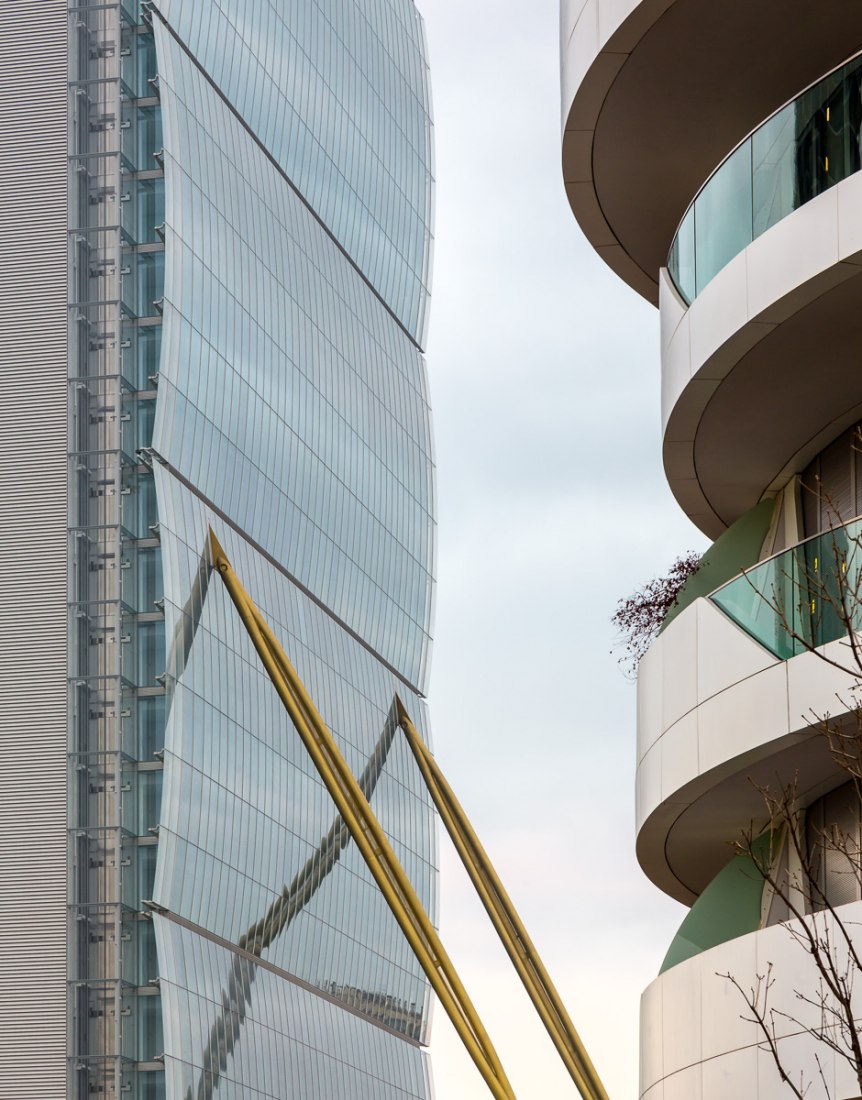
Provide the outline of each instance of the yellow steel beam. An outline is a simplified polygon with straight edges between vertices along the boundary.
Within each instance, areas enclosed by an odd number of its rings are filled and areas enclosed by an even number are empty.
[[[332,826],[315,852],[267,910],[263,918],[253,924],[238,940],[238,946],[259,957],[305,907],[333,869],[350,840],[350,833],[341,815],[336,813]],[[246,1007],[250,1002],[257,969],[244,967],[242,958],[236,955],[227,980],[227,988],[222,988],[222,1006],[211,1027],[209,1036],[203,1048],[200,1074],[194,1095],[197,1100],[212,1100],[221,1078],[222,1070],[239,1039],[240,1030],[247,1018]],[[386,761],[398,727],[396,705],[392,704],[380,736],[358,781],[363,794],[370,800]],[[205,552],[207,572],[211,571],[208,546]]]
[[[210,548],[213,566],[219,574],[281,700],[382,893],[465,1046],[496,1100],[515,1100],[514,1093],[482,1023],[391,845],[335,742],[278,641],[238,579],[214,533],[210,529]]]
[[[349,830],[340,814],[336,814],[335,820],[313,855],[308,858],[303,868],[294,878],[289,886],[285,883],[281,895],[269,907],[263,918],[253,924],[238,940],[238,945],[253,954],[260,955],[277,937],[311,899],[337,863],[350,838]],[[379,738],[357,783],[366,800],[370,800],[387,759],[390,747],[398,728],[397,711],[394,703],[388,714]]]
[[[608,1100],[607,1094],[560,998],[527,932],[470,823],[432,755],[418,733],[400,699],[396,698],[398,719],[436,806],[478,894],[507,952],[581,1096],[586,1100]]]

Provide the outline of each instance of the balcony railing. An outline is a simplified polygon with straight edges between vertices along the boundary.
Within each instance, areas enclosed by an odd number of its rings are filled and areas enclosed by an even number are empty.
[[[764,561],[715,590],[709,597],[717,606],[752,637],[780,659],[787,659],[805,651],[846,636],[852,626],[855,634],[862,629],[862,517],[813,537]]]
[[[728,262],[779,220],[861,168],[860,135],[862,128],[862,56],[856,56],[815,83],[754,130],[715,170],[687,210],[671,246],[667,268],[681,296],[689,304]]]

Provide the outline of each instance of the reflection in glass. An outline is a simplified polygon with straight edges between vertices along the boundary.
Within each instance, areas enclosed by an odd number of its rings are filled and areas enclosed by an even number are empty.
[[[862,521],[856,521],[823,533],[767,560],[716,590],[710,598],[743,629],[776,656],[786,660],[811,648],[839,639],[847,633],[847,616],[841,611],[842,599],[862,589]],[[862,627],[862,609],[857,598],[849,601],[849,615]]]
[[[123,152],[153,177],[128,191],[126,218],[126,244],[128,312],[147,314],[146,325],[124,324],[123,367],[155,405],[152,475],[135,465],[123,503],[124,521],[159,557],[129,559],[125,587],[148,616],[163,608],[167,656],[152,643],[147,621],[129,633],[128,662],[163,695],[164,740],[141,728],[142,749],[163,759],[163,789],[155,831],[156,778],[139,786],[138,828],[157,833],[158,846],[140,844],[128,876],[155,905],[164,1027],[166,1095],[174,1100],[243,1096],[324,1100],[410,1100],[431,1094],[418,1041],[426,1039],[430,987],[279,702],[222,586],[211,584],[203,549],[210,523],[307,685],[429,913],[436,913],[434,816],[413,757],[386,717],[394,694],[424,687],[428,664],[434,536],[433,469],[427,383],[421,351],[430,249],[430,125],[421,24],[411,0],[381,0],[373,5],[314,0],[298,5],[250,5],[238,0],[162,0],[154,20],[162,133],[149,105],[126,105]],[[127,61],[128,78],[141,86],[151,59],[145,54]],[[150,431],[146,413],[125,428],[130,444]],[[413,692],[409,700],[424,724],[422,700]],[[154,880],[147,851],[158,852]]]
[[[286,1100],[293,1097],[316,1100],[423,1100],[431,1094],[424,1054],[417,1045],[269,970],[246,956],[241,957],[157,914],[154,918],[160,954],[171,974],[160,982],[165,1014],[165,1075],[168,1095],[186,1100],[204,1100],[208,1097],[254,1096],[260,1100]],[[201,1053],[207,1048],[212,1013],[217,1007],[224,1012],[225,1030],[230,1037],[242,1028],[243,1038],[204,1078],[204,1092],[197,1091],[202,1079]],[[226,991],[232,991],[224,1003],[217,1003]],[[236,971],[236,982],[231,984],[229,974]]]
[[[305,0],[301,5],[244,3],[239,0],[160,0],[159,9],[232,106],[263,144],[417,343],[424,345],[431,261],[433,161],[426,53],[421,19],[412,0],[376,0],[372,3]]]
[[[269,683],[221,585],[210,585],[200,551],[211,523],[224,535],[225,548],[292,658],[361,784],[367,785],[376,811],[426,909],[434,914],[434,835],[431,808],[409,748],[386,728],[393,692],[406,690],[358,641],[352,639],[163,468],[155,467],[165,571],[165,626],[170,645],[168,687],[172,702],[165,741],[164,786],[159,833],[159,867],[152,897],[164,908],[261,958],[398,1030],[427,1026],[428,985],[354,844],[343,845],[343,827],[333,823],[334,807]],[[210,1017],[205,1047],[218,1020]],[[423,714],[422,702],[414,695],[410,704]]]
[[[697,291],[701,290],[731,259],[745,248],[752,241],[751,205],[752,201],[751,162],[751,145],[746,142],[725,161],[721,171],[715,174],[704,187],[695,201],[695,267]]]
[[[752,135],[753,187],[753,233],[755,237],[786,216],[797,207],[799,193],[794,165],[795,161],[795,107],[791,104],[776,114]]]
[[[240,936],[237,946],[259,958],[302,911],[333,869],[350,840],[349,830],[342,817],[337,815],[319,847],[263,915]],[[247,965],[242,956],[236,955],[233,960],[228,981],[221,994],[221,1008],[216,1012],[207,1044],[194,1062],[202,1068],[195,1093],[198,1100],[210,1100],[221,1075],[221,1068],[232,1054],[240,1036],[252,995],[252,984],[260,971]],[[334,982],[326,982],[321,985],[327,993],[392,1028],[418,1040],[422,1037],[423,1013],[415,1001],[407,1005],[395,996],[382,991],[373,993]],[[368,801],[372,798],[398,727],[393,703],[379,740],[359,779],[360,788]]]
[[[303,203],[176,41],[156,25],[165,129],[164,165],[167,208],[164,331],[153,447],[175,470],[217,506],[412,684],[422,689],[428,673],[434,538],[431,423],[422,354]],[[242,206],[230,210],[226,196],[242,194]]]
[[[862,127],[862,58],[856,58],[832,72],[768,119],[723,162],[704,185],[687,212],[674,239],[668,258],[668,270],[683,299],[689,303],[733,257],[782,218],[862,167],[860,156],[860,131]]]

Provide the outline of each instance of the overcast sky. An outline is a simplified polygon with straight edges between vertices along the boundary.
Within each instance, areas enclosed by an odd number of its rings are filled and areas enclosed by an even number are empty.
[[[438,474],[439,558],[435,641],[430,701],[437,756],[503,878],[614,1100],[637,1097],[639,994],[656,973],[685,910],[647,882],[634,857],[635,688],[624,679],[610,651],[614,637],[609,621],[617,600],[705,541],[680,512],[665,484],[660,460],[658,314],[618,280],[588,246],[567,207],[560,171],[558,0],[417,0],[427,23],[436,124],[437,209],[434,283],[428,361],[435,421]],[[441,932],[502,1058],[520,1100],[576,1096],[447,843],[442,843]],[[438,1100],[485,1100],[488,1094],[439,1008],[431,1046]]]

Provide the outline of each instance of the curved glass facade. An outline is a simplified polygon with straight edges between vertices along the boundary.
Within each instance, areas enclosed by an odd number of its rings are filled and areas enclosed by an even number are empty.
[[[310,992],[299,983],[281,980],[269,970],[156,915],[155,920],[159,952],[171,977],[162,981],[166,1036],[165,1065],[167,1096],[184,1097],[269,1098],[281,1100],[292,1097],[341,1097],[357,1100],[419,1100],[430,1095],[430,1083],[420,1050],[394,1033],[370,1024],[359,1015],[345,1011],[330,1000]],[[186,1061],[188,1051],[210,1052],[202,1073],[200,1061]],[[210,1021],[221,1013],[225,1024],[214,1043]],[[340,1052],[337,1059],[325,1055],[334,1048]]]
[[[856,57],[817,82],[758,127],[714,172],[690,206],[677,231],[668,259],[668,270],[682,298],[690,304],[718,272],[756,238],[781,219],[862,167],[862,58]]]
[[[171,467],[186,478],[415,686],[423,687],[428,657],[434,536],[430,417],[421,353],[352,266],[267,154],[176,39],[157,23],[166,184],[164,334],[153,446]]]
[[[433,811],[414,760],[392,716],[396,691],[427,738],[425,700],[430,653],[435,538],[433,457],[423,344],[431,250],[431,118],[422,23],[411,0],[287,3],[159,0],[137,17],[123,7],[120,237],[123,243],[121,376],[124,384],[121,514],[124,710],[131,757],[123,824],[130,854],[119,877],[129,930],[123,964],[123,1090],[143,1100],[232,1097],[333,1099],[426,1098],[430,987],[297,737],[221,583],[212,582],[204,550],[211,524],[250,593],[280,638],[359,781],[428,912],[436,914],[436,835]]]
[[[406,697],[424,724],[424,705],[382,664],[200,500],[163,468],[156,467],[165,585],[165,624],[172,643],[167,662],[171,692],[164,752],[164,780],[154,898],[161,907],[237,946],[254,939],[253,927],[271,913],[321,847],[338,814],[265,673],[221,583],[199,587],[201,552],[212,524],[252,596],[284,644],[354,773],[360,777],[377,754],[380,768],[367,788],[372,805],[426,908],[434,912],[434,830],[429,800],[409,747],[388,721],[395,691]],[[374,1007],[373,994],[384,994],[391,1014],[411,1014],[403,1030],[417,1040],[424,1038],[428,993],[426,980],[354,844],[345,844],[337,860],[326,866],[318,860],[318,877],[259,955],[285,972],[321,988],[365,991],[368,1013],[387,1022],[385,1003]]]
[[[424,343],[431,253],[432,153],[430,100],[423,28],[412,0],[361,3],[336,0],[216,0],[159,0],[158,9],[224,99],[233,108],[414,339]]]

